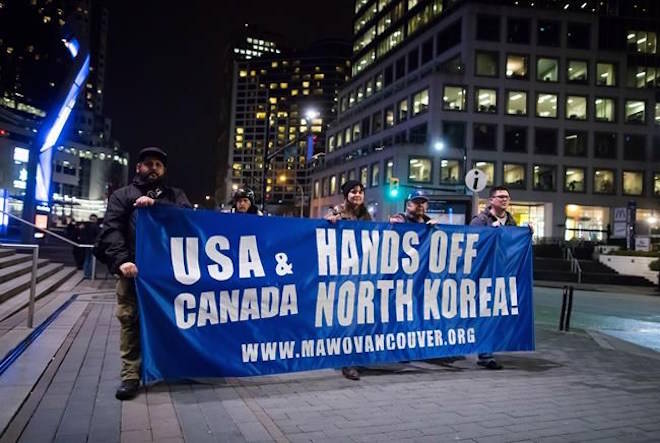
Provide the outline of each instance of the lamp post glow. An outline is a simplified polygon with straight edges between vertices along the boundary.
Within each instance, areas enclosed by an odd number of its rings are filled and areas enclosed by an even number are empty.
[[[308,125],[311,125],[311,121],[316,118],[320,115],[318,111],[317,110],[313,108],[310,108],[306,110],[305,115],[306,120],[308,120]]]
[[[437,151],[441,151],[444,150],[445,146],[444,142],[440,141],[436,141],[434,145],[434,149]]]

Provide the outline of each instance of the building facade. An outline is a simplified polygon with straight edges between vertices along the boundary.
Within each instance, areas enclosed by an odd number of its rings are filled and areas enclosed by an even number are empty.
[[[336,97],[340,86],[347,79],[349,48],[345,43],[336,41],[324,41],[316,44],[307,50],[248,60],[237,60],[234,65],[229,143],[229,157],[225,201],[229,201],[234,190],[245,186],[253,189],[259,203],[265,191],[265,201],[270,211],[279,214],[300,212],[301,201],[306,208],[305,196],[309,197],[308,163],[307,154],[308,134],[316,135],[316,144],[323,147],[326,123],[334,118],[337,110]],[[265,156],[287,145],[292,145],[278,155],[265,167]],[[317,113],[312,117],[306,114],[311,110]]]
[[[535,8],[522,1],[416,1],[358,0],[356,10],[353,78],[339,93],[339,115],[328,131],[325,163],[313,173],[311,216],[318,217],[341,200],[340,185],[346,179],[357,178],[366,185],[366,200],[377,219],[386,220],[388,214],[402,210],[405,196],[411,189],[422,189],[448,208],[472,194],[464,186],[465,171],[476,167],[487,174],[489,183],[509,186],[515,205],[511,208],[518,223],[535,223],[537,237],[602,240],[610,234],[615,209],[635,202],[641,231],[657,228],[660,211],[660,80],[660,54],[657,49],[659,22],[658,7],[651,2],[598,2],[538,2]],[[401,192],[394,198],[388,193],[391,176],[400,179]],[[455,220],[466,222],[469,212]],[[627,11],[639,8],[638,15]]]

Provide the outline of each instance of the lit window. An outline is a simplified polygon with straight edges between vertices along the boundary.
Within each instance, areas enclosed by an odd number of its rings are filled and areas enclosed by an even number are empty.
[[[474,162],[474,167],[485,173],[488,178],[487,183],[488,186],[492,186],[494,184],[495,176],[495,165],[493,162],[479,161]]]
[[[374,84],[374,80],[375,79],[371,78],[367,81],[365,89],[365,95],[367,98],[371,96],[373,94]]]
[[[494,89],[490,89],[478,88],[475,93],[476,103],[476,112],[489,113],[497,113],[497,91]]]
[[[451,160],[443,159],[440,163],[440,184],[457,184],[461,182],[461,177],[460,164],[458,160]]]
[[[388,128],[394,126],[394,108],[391,106],[385,110],[385,127]]]
[[[615,103],[614,99],[608,98],[601,98],[597,97],[595,100],[595,117],[597,121],[614,122],[615,118]]]
[[[643,178],[644,174],[640,171],[623,171],[622,175],[623,189],[623,195],[642,195],[643,191]]]
[[[652,54],[656,54],[657,50],[657,35],[655,32],[637,31],[628,31],[627,38],[628,50],[634,52]]]
[[[524,91],[507,91],[506,109],[506,113],[512,115],[527,115],[527,93]]]
[[[626,100],[625,105],[625,123],[637,123],[641,124],[645,123],[645,102],[636,100]]]
[[[660,125],[660,102],[655,104],[655,113],[654,120],[656,125]]]
[[[601,194],[614,194],[615,190],[614,181],[614,171],[607,169],[598,169],[594,171],[594,181],[593,192]]]
[[[599,86],[616,86],[616,69],[614,63],[608,63],[600,62],[596,64],[596,84]]]
[[[503,166],[503,180],[505,185],[512,188],[525,188],[526,165],[522,164],[508,164],[506,162]]]
[[[537,80],[545,82],[559,82],[559,63],[558,59],[550,58],[537,58]]]
[[[461,86],[444,86],[443,105],[443,109],[445,110],[466,111],[466,99],[467,97],[466,88]]]
[[[578,168],[569,167],[565,168],[564,181],[564,192],[576,192],[578,193],[585,192],[585,168]]]
[[[587,120],[587,98],[583,96],[567,96],[566,101],[566,118],[574,120]]]
[[[573,83],[588,83],[588,64],[586,61],[572,60],[568,60],[567,77],[567,81]]]
[[[378,163],[374,163],[371,168],[371,176],[370,187],[375,187],[379,185],[380,175],[380,168]]]
[[[352,134],[352,138],[353,142],[359,141],[361,138],[361,130],[360,123],[356,123],[353,125]]]
[[[429,100],[428,89],[419,92],[413,95],[413,109],[412,116],[416,115],[426,111],[429,105]]]
[[[335,135],[333,135],[328,138],[328,152],[333,152],[336,146],[336,140]]]
[[[657,197],[660,196],[660,173],[654,173],[653,186],[653,195]]]
[[[534,165],[533,170],[533,184],[534,190],[543,191],[555,191],[556,175],[556,167],[547,165]]]
[[[528,75],[528,56],[522,55],[508,55],[506,65],[506,77],[512,79],[527,79]]]
[[[239,77],[246,77],[248,73],[247,72],[246,70],[240,70],[239,73]]]
[[[329,186],[330,186],[329,193],[331,195],[332,195],[336,194],[337,190],[337,177],[334,175],[330,177]]]
[[[366,166],[364,166],[360,168],[360,176],[359,181],[365,186],[369,185],[368,184],[368,167]]]
[[[538,93],[537,95],[536,112],[536,116],[544,118],[557,118],[557,101],[558,99],[556,94],[552,94]]]
[[[398,122],[401,122],[406,120],[408,116],[408,100],[409,99],[405,98],[398,103],[397,108]]]
[[[430,158],[422,157],[410,157],[409,162],[409,169],[408,180],[411,182],[426,183],[430,183],[432,180],[432,162]]]
[[[391,178],[393,177],[393,173],[394,163],[392,159],[388,159],[385,163],[386,168],[385,169],[385,175],[384,180],[385,178],[385,183],[389,183]]]

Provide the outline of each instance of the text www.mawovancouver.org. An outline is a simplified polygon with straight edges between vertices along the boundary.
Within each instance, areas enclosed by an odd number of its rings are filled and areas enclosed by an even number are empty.
[[[445,330],[434,329],[393,333],[325,338],[283,341],[248,343],[241,344],[242,358],[243,363],[328,356],[356,354],[422,348],[427,348],[476,343],[474,328],[456,328]]]

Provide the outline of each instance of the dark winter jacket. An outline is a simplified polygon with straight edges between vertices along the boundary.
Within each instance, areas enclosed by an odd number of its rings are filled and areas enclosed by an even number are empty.
[[[499,221],[491,212],[491,206],[489,205],[482,211],[473,218],[470,223],[471,226],[493,226],[494,223]],[[517,226],[516,222],[512,215],[507,211],[505,211],[507,217],[506,219],[505,226]]]
[[[423,216],[423,221],[419,221],[416,217],[410,215],[406,212],[400,212],[402,213],[398,213],[391,217],[392,218],[398,218],[404,220],[405,223],[415,223],[424,224],[431,220],[431,218],[425,214]]]
[[[108,205],[104,219],[104,226],[98,238],[94,249],[94,253],[98,259],[107,265],[112,273],[118,274],[120,265],[129,262],[135,263],[136,209],[133,205],[140,196],[148,196],[155,199],[157,204],[167,204],[190,208],[191,204],[183,191],[179,189],[161,184],[145,183],[136,176],[132,183],[115,191],[109,198]]]

